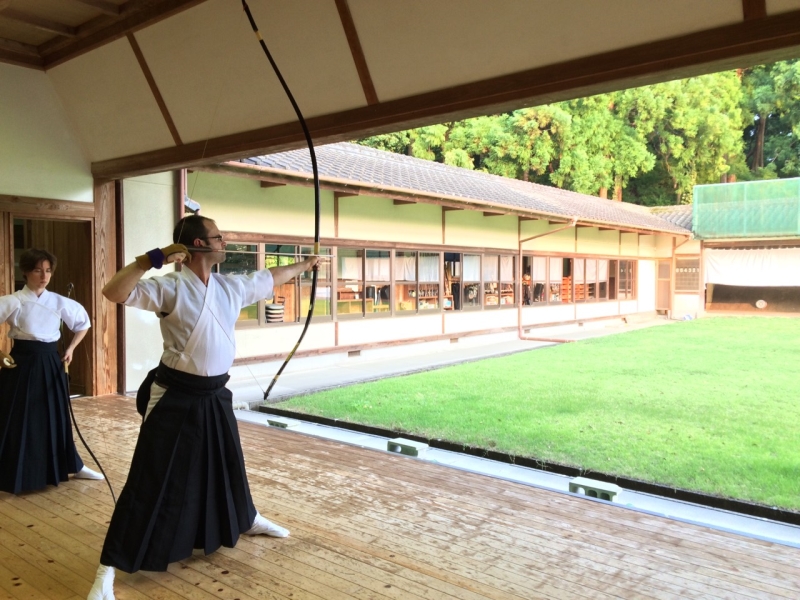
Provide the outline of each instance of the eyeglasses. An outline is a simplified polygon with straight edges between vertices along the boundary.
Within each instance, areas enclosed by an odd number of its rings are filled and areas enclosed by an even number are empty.
[[[224,241],[224,236],[222,235],[219,235],[215,236],[208,236],[200,238],[201,239],[205,239],[206,241],[215,240],[219,240],[220,242]]]

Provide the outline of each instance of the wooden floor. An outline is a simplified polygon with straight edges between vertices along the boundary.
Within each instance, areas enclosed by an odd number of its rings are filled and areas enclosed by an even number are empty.
[[[240,423],[240,428],[253,497],[262,514],[292,529],[288,539],[243,536],[235,548],[173,564],[167,573],[119,574],[116,586],[118,599],[320,599],[475,600],[489,598],[800,598],[800,550],[656,517],[617,507],[468,473],[399,456],[318,439],[279,429]],[[84,599],[93,579],[113,503],[104,482],[74,480],[42,492],[17,497],[0,493],[0,590],[3,598]],[[124,482],[140,420],[130,399],[107,397],[73,401],[78,425],[119,492]]]

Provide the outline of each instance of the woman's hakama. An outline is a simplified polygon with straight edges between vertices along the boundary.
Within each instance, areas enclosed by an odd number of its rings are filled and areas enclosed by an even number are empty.
[[[79,471],[84,467],[73,440],[69,406],[68,381],[55,342],[15,340],[11,354],[18,366],[12,369],[0,369],[0,466],[0,490],[14,494],[36,490],[68,480],[68,475]]]

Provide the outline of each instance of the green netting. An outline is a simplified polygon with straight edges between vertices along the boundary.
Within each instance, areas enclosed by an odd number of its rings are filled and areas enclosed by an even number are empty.
[[[693,230],[696,236],[702,239],[727,238],[754,238],[796,236],[800,235],[800,178],[794,178],[725,184],[695,186],[693,194]]]

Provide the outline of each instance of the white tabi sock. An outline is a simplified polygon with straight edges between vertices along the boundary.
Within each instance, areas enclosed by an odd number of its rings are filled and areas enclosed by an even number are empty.
[[[115,568],[100,564],[98,568],[95,581],[87,597],[87,600],[115,600],[113,589],[113,585],[115,573]]]
[[[104,476],[100,473],[92,470],[85,466],[78,472],[74,476],[75,479],[100,480],[104,480]]]
[[[282,538],[288,537],[290,533],[289,530],[273,523],[257,513],[251,529],[245,532],[246,535],[266,535],[271,537]]]

